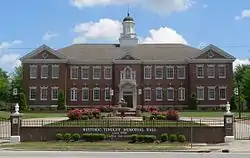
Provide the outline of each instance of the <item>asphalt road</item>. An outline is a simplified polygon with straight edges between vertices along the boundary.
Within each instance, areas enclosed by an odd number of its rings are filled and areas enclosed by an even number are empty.
[[[250,154],[250,153],[183,153],[177,152],[179,153],[175,153],[165,152],[167,153],[159,152],[108,152],[81,152],[73,151],[69,152],[51,151],[52,152],[46,151],[47,152],[41,151],[0,151],[0,158],[11,157],[25,158],[30,157],[43,158],[47,158],[48,156],[51,158],[77,158],[81,157],[88,158],[137,158],[141,157],[146,158],[150,158],[154,157],[161,158],[171,157],[182,158],[249,158]]]

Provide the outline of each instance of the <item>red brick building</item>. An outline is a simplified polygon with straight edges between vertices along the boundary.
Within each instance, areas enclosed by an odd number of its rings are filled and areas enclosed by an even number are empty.
[[[55,50],[45,45],[41,46],[35,50],[21,58],[24,68],[24,88],[26,92],[28,102],[30,106],[42,106],[57,105],[58,95],[60,90],[64,92],[66,97],[66,105],[74,107],[101,105],[113,105],[118,103],[121,98],[125,99],[129,106],[134,107],[141,105],[155,105],[172,107],[175,106],[187,106],[188,100],[191,94],[196,94],[198,100],[201,106],[212,107],[217,105],[224,104],[231,98],[232,92],[232,79],[233,71],[232,64],[235,58],[229,54],[213,45],[209,45],[202,50],[181,44],[139,44],[134,27],[135,24],[133,18],[128,15],[123,21],[123,31],[117,44],[74,44],[58,50]]]

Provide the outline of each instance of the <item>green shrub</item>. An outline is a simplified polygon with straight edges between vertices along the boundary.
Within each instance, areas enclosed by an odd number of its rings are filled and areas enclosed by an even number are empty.
[[[63,140],[63,138],[64,138],[62,133],[57,133],[56,136],[56,140]]]
[[[158,120],[165,120],[166,118],[166,116],[162,115],[157,115],[156,118]]]
[[[75,141],[79,141],[81,137],[79,133],[75,133],[73,134],[72,135],[72,139]]]
[[[137,141],[140,142],[144,142],[144,135],[137,135]]]
[[[71,134],[70,133],[67,133],[63,134],[63,138],[66,142],[67,141],[71,140]]]
[[[175,134],[171,134],[170,136],[169,134],[168,140],[171,142],[176,142],[177,140],[177,135]]]
[[[177,139],[179,143],[180,142],[185,142],[186,141],[186,137],[183,135],[178,135]]]
[[[82,115],[82,120],[89,120],[89,116],[85,115],[83,117]]]
[[[102,141],[106,139],[106,135],[104,134],[82,134],[81,138],[85,141],[89,142],[93,142]]]
[[[58,95],[58,105],[57,109],[60,110],[65,110],[66,109],[65,100],[65,96],[63,91],[60,91]]]
[[[156,140],[156,136],[154,135],[144,135],[143,138],[144,138],[144,142],[147,143],[152,143]]]
[[[161,134],[160,138],[161,142],[165,142],[168,141],[168,134]]]
[[[131,138],[131,142],[133,143],[137,142],[137,135],[132,135]]]

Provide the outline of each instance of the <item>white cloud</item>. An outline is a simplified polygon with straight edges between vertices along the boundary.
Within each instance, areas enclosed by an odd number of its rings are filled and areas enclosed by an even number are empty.
[[[4,42],[0,43],[0,54],[1,52],[2,51],[11,47],[14,45],[18,45],[23,43],[22,42],[21,40],[14,40],[10,42]]]
[[[203,8],[207,8],[208,6],[209,5],[205,4],[204,3]]]
[[[74,29],[74,30],[77,35],[76,39],[74,37],[73,43],[82,43],[91,40],[108,41],[117,42],[118,39],[122,30],[122,25],[120,21],[109,19],[101,19],[97,22],[93,22],[93,21],[80,24],[76,25]],[[144,38],[142,37],[139,38],[141,43],[180,43],[187,44],[187,41],[179,34],[174,30],[170,28],[166,27],[162,27],[158,29],[151,29],[149,32],[149,36]]]
[[[50,31],[48,31],[44,34],[43,39],[45,41],[47,41],[53,38],[53,37],[57,37],[59,35],[55,33]]]
[[[239,65],[250,65],[250,60],[248,59],[236,59],[233,64],[233,70],[235,70],[235,68]]]
[[[236,16],[235,19],[236,20],[240,20],[245,18],[250,17],[250,9],[246,9],[242,11],[240,16]]]
[[[82,9],[80,8],[89,7],[93,7],[99,5],[103,6],[110,5],[132,4],[138,5],[149,9],[159,14],[169,14],[173,12],[178,12],[183,11],[187,9],[192,6],[195,2],[194,0],[71,0],[71,4],[76,7]]]

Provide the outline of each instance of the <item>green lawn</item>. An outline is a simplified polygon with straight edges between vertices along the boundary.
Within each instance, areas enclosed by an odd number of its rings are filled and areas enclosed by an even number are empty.
[[[23,143],[12,145],[4,145],[0,146],[2,148],[20,149],[25,150],[54,151],[52,150],[67,151],[118,151],[116,150],[125,151],[159,151],[178,150],[182,150],[190,148],[186,143],[162,143],[158,144],[154,143],[146,144],[148,143],[136,144],[130,144],[126,142],[68,142],[70,143],[62,142],[21,142]]]
[[[22,116],[23,119],[36,118],[43,118],[58,117],[66,117],[67,114],[65,113],[23,113]],[[10,112],[2,111],[0,111],[0,118],[2,118],[6,119],[10,117]]]
[[[199,111],[197,112],[180,112],[180,116],[183,117],[223,117],[225,112],[209,112]],[[242,114],[243,117],[248,117],[250,116],[250,112],[245,112],[243,113]],[[231,112],[235,114],[233,115],[236,117],[238,117],[238,112]]]

